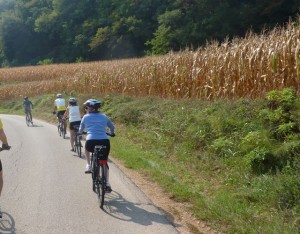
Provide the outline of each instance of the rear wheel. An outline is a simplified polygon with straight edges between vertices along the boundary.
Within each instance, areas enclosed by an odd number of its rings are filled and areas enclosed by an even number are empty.
[[[30,118],[28,114],[26,116],[26,123],[29,128],[30,122]]]
[[[65,140],[66,135],[66,131],[65,126],[63,121],[62,124],[62,135]]]
[[[62,136],[62,130],[61,132],[62,125],[61,127],[62,123],[60,119],[58,119],[58,132],[59,136]]]
[[[75,141],[76,147],[75,148],[77,149],[75,149],[79,157],[81,158],[81,149],[82,145],[81,147],[80,135],[79,137],[76,133]]]
[[[98,199],[100,204],[100,208],[103,209],[104,204],[105,192],[106,182],[104,174],[104,165],[100,165],[99,168],[98,179],[97,177],[98,191],[97,189]]]

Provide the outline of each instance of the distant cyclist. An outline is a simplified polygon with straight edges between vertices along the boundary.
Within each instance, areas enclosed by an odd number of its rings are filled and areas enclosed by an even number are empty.
[[[95,145],[105,145],[106,149],[105,153],[108,157],[110,150],[110,141],[108,136],[106,133],[106,128],[110,128],[110,133],[114,136],[115,127],[111,120],[104,114],[98,111],[101,105],[101,102],[97,100],[93,99],[88,99],[84,104],[87,113],[82,118],[79,131],[81,135],[84,129],[85,129],[87,133],[85,148],[85,153],[87,162],[86,169],[85,173],[91,173],[90,160],[90,152],[93,152]],[[109,182],[109,174],[107,168],[106,173],[106,177],[107,183],[106,185],[108,193],[112,191],[111,186]]]
[[[31,123],[32,121],[32,114],[31,112],[33,108],[33,104],[32,103],[28,98],[26,95],[23,100],[23,105],[24,111],[26,115],[29,114],[30,118]]]
[[[77,104],[77,100],[74,98],[70,98],[69,100],[69,104],[63,117],[64,117],[65,120],[69,115],[69,121],[70,135],[71,151],[75,151],[73,147],[74,145],[75,137],[74,126],[77,125],[79,126],[81,122],[80,108],[79,107]]]
[[[3,125],[1,119],[0,120],[0,140],[2,143],[2,150],[9,150],[11,148],[8,144],[7,138],[5,133],[3,129]],[[1,194],[3,186],[3,180],[2,163],[0,158],[0,197],[1,195]],[[0,218],[2,218],[2,213],[0,210]]]
[[[62,117],[63,117],[66,111],[66,102],[62,95],[63,94],[58,93],[57,96],[57,98],[54,102],[54,113],[53,111],[54,115],[56,113],[58,119],[60,115]],[[65,130],[66,128],[66,122],[64,122],[65,124]]]

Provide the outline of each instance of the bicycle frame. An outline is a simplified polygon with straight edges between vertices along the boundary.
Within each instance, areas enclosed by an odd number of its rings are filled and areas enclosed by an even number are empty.
[[[79,125],[75,125],[74,128],[74,135],[75,133],[74,140],[74,147],[73,147],[75,151],[76,153],[77,151],[78,156],[81,157],[81,146],[82,148],[81,140],[81,136],[82,135],[78,134],[79,129]]]
[[[61,115],[59,115],[58,118],[58,130],[59,136],[63,136],[63,138],[65,138],[66,132],[65,125],[65,121]]]

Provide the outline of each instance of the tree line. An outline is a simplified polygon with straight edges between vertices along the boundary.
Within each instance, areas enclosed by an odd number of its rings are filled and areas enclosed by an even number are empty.
[[[186,48],[194,49],[204,45],[209,41],[215,40],[221,41],[227,38],[242,37],[250,30],[257,34],[266,29],[270,29],[283,24],[297,16],[300,6],[300,0],[164,0],[0,0],[0,67],[22,66],[51,63],[66,63],[86,61],[116,59],[158,54],[164,54],[171,50],[176,51]]]

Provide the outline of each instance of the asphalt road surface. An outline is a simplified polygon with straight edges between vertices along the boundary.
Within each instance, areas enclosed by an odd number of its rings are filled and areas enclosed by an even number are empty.
[[[92,190],[91,175],[84,174],[85,166],[85,159],[78,158],[70,149],[68,134],[66,139],[59,137],[56,126],[34,119],[34,127],[27,127],[24,116],[1,115],[5,131],[12,149],[0,152],[0,157],[2,161],[4,178],[4,185],[0,201],[3,217],[0,221],[0,233],[37,234],[68,234],[107,233],[112,234],[159,233],[166,234],[179,232],[170,223],[162,212],[154,206],[148,198],[111,162],[110,167],[110,179],[113,192],[107,195],[104,210],[100,209],[96,195]]]

